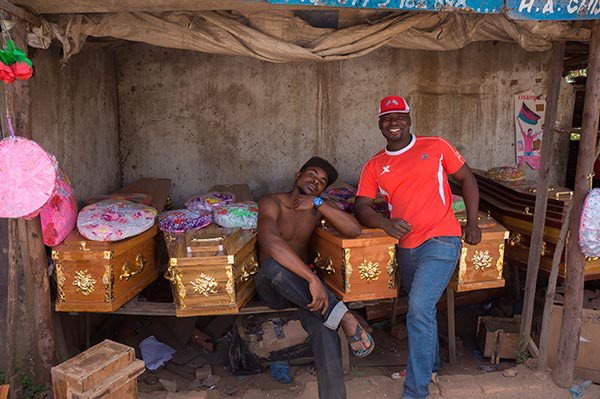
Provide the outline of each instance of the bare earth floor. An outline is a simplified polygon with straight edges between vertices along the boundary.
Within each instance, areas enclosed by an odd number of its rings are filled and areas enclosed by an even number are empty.
[[[505,377],[502,372],[478,373],[460,374],[461,365],[443,369],[439,379],[439,384],[430,385],[431,399],[571,399],[571,395],[567,390],[556,387],[548,374],[529,369],[523,366],[517,366],[517,375],[513,377]],[[239,378],[227,374],[224,370],[218,373],[223,377],[216,388],[210,391],[195,391],[168,393],[164,391],[140,392],[140,399],[205,399],[229,398],[252,399],[318,399],[316,378],[310,373],[308,366],[292,369],[294,374],[292,383],[287,385],[276,382],[267,374]],[[346,380],[348,399],[387,398],[401,398],[402,380],[394,380],[390,379],[391,369],[384,367],[370,368],[354,368]],[[581,399],[600,399],[600,385],[593,384],[585,392]],[[222,391],[235,391],[230,395],[226,395]]]

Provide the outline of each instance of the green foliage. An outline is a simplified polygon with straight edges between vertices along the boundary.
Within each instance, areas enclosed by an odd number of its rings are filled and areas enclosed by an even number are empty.
[[[17,370],[17,374],[22,388],[23,394],[23,399],[39,399],[47,397],[48,388],[40,384],[34,384],[30,375],[20,370]],[[5,371],[0,371],[0,384],[4,384],[8,383]]]

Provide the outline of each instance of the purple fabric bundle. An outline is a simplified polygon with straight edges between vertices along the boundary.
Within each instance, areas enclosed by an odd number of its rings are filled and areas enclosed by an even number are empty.
[[[210,192],[205,194],[195,196],[188,199],[185,203],[185,207],[189,210],[194,212],[207,211],[211,212],[220,209],[223,205],[230,204],[234,202],[234,194],[229,192]]]
[[[159,216],[159,227],[163,232],[176,233],[182,233],[188,230],[196,230],[208,226],[212,221],[212,217],[211,213],[206,211],[194,212],[187,209],[181,209],[179,210],[173,210],[161,213]]]

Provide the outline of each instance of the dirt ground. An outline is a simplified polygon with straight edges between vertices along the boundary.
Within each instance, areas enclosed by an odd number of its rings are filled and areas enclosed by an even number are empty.
[[[488,359],[482,358],[473,342],[458,340],[457,360],[455,364],[444,363],[440,372],[439,383],[430,385],[431,399],[571,399],[570,392],[555,386],[548,373],[540,372],[522,365],[516,365],[514,360],[502,360],[498,366],[492,366]],[[212,373],[221,377],[212,390],[204,388],[190,389],[190,376],[186,379],[181,370],[170,367],[155,374],[146,374],[141,377],[139,385],[141,399],[222,399],[226,398],[247,399],[318,399],[316,376],[311,366],[290,367],[291,384],[283,384],[276,381],[269,375],[268,371],[261,374],[240,377],[230,374],[223,365],[219,366],[212,365]],[[391,378],[392,373],[403,370],[406,363],[407,341],[391,338],[387,330],[376,330],[373,335],[378,345],[373,353],[365,359],[350,358],[351,368],[345,377],[348,399],[392,398],[401,398],[403,379],[395,380]],[[592,384],[580,399],[600,399],[600,385]],[[156,378],[170,379],[177,382],[178,392],[166,392]],[[503,373],[508,369],[517,371],[515,377],[506,377]],[[442,350],[442,361],[447,360],[447,351]],[[146,384],[153,381],[153,385]]]
[[[502,372],[457,374],[474,370],[465,370],[459,366],[442,369],[439,383],[430,385],[431,399],[481,399],[485,398],[504,399],[571,399],[570,392],[555,386],[547,373],[537,372],[522,366],[517,367],[517,376],[509,378],[504,376]],[[294,369],[293,383],[287,385],[276,382],[267,373],[241,378],[230,376],[224,376],[215,389],[170,393],[164,391],[140,392],[140,399],[173,399],[200,398],[213,399],[229,398],[252,399],[318,399],[316,377],[311,374],[309,366]],[[401,398],[403,380],[393,380],[390,376],[392,371],[388,368],[354,368],[346,378],[347,399],[386,398]],[[585,392],[581,399],[600,399],[600,385],[593,384]],[[229,395],[221,391],[227,387],[237,389]]]

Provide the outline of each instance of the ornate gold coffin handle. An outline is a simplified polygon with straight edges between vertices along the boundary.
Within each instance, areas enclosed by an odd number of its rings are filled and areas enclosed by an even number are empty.
[[[137,269],[132,271],[129,263],[127,262],[122,266],[123,274],[122,273],[118,279],[126,281],[130,278],[142,272],[147,262],[143,255],[141,253],[137,253],[135,260],[135,265]]]
[[[524,245],[521,241],[523,237],[520,233],[512,233],[509,239],[508,244],[513,247],[519,247],[525,249],[529,249],[529,245]],[[541,248],[541,256],[546,256],[547,244],[545,241],[542,241]]]
[[[173,265],[171,265],[164,274],[164,278],[168,280],[176,289],[178,297],[178,301],[179,305],[182,309],[186,308],[185,298],[186,300],[186,289],[183,283],[181,275]]]
[[[560,200],[561,198],[561,196],[568,196],[567,200],[572,200],[573,196],[573,192],[571,191],[565,191],[563,192],[556,192],[555,195],[555,199]]]
[[[255,254],[253,254],[248,261],[243,263],[242,266],[242,276],[241,278],[242,282],[249,281],[250,277],[254,275],[258,272],[259,268],[258,262]]]

